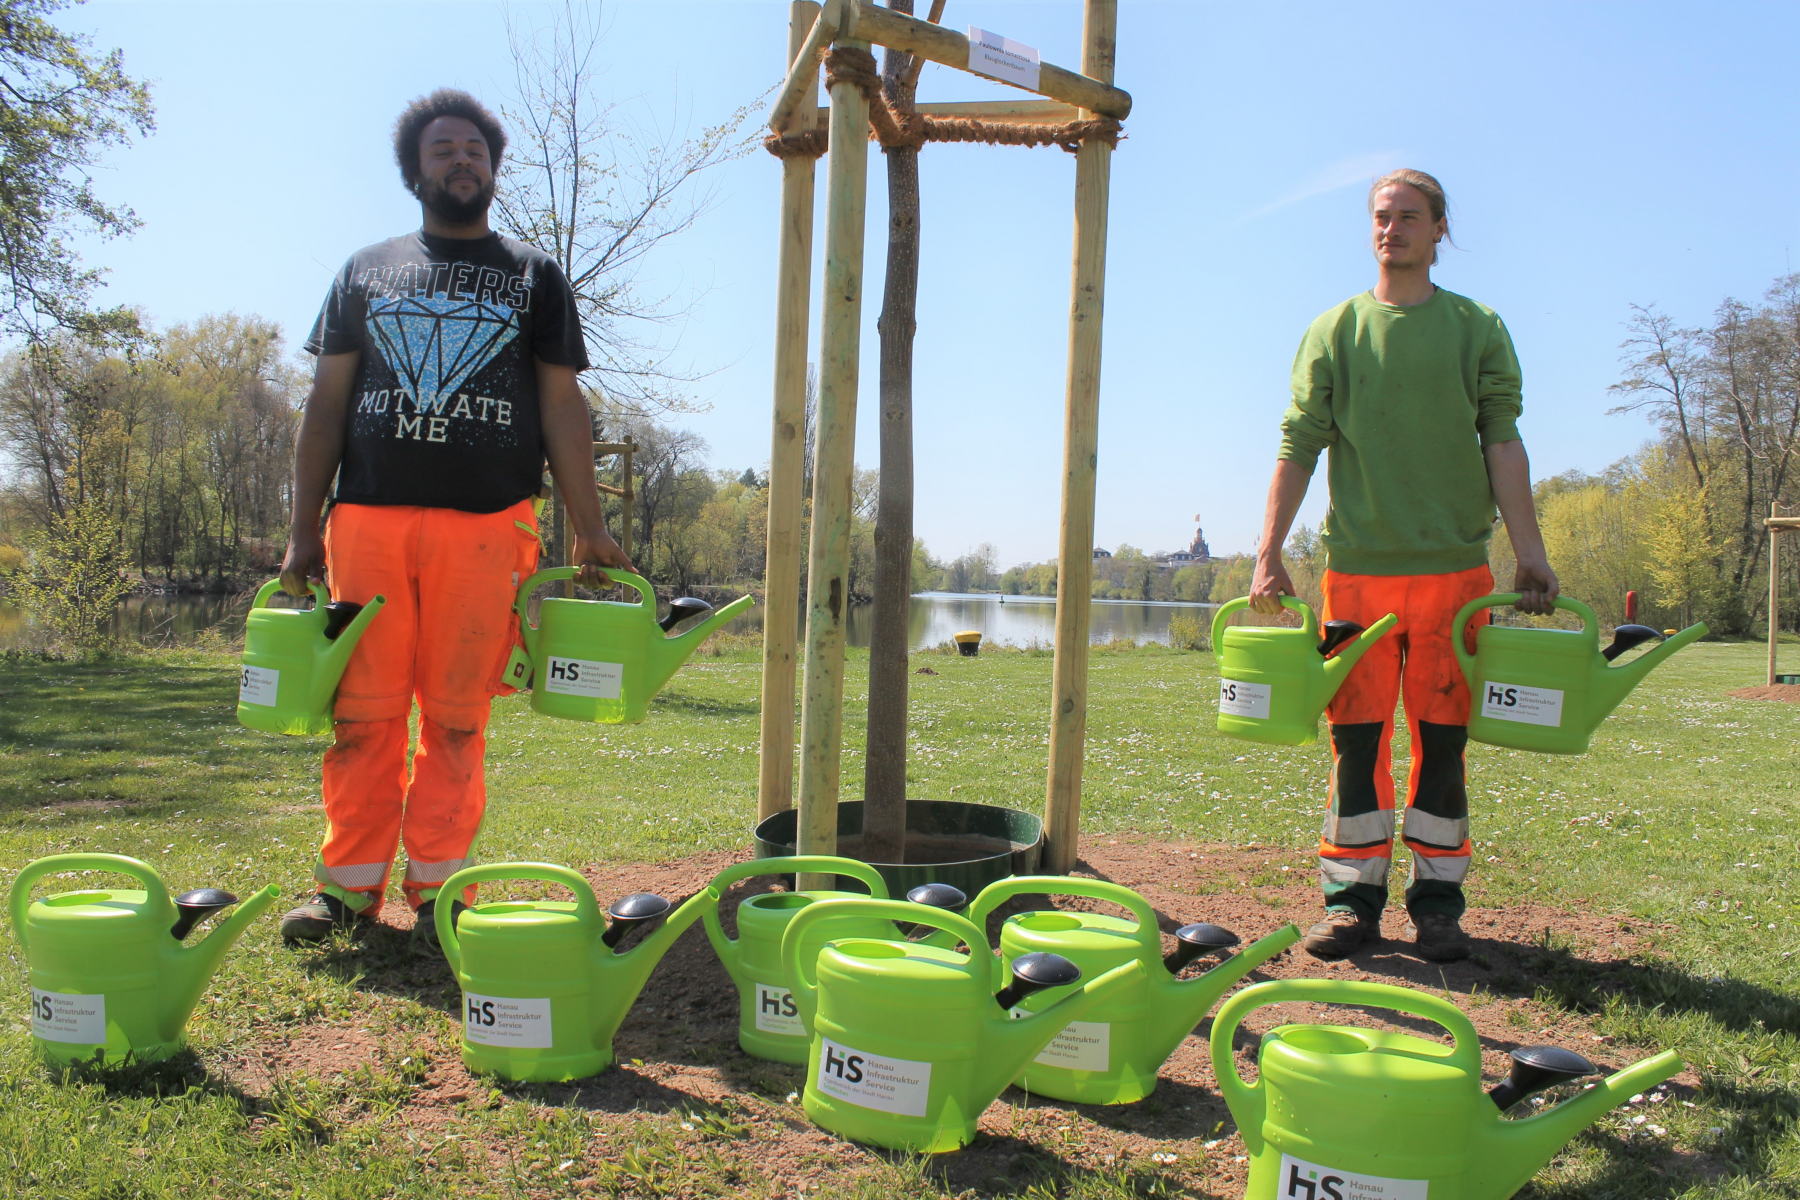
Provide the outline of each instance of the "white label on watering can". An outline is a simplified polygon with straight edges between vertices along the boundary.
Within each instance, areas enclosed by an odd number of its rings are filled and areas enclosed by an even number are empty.
[[[619,699],[621,694],[623,665],[618,663],[551,657],[547,661],[546,677],[543,682],[545,690],[552,693],[603,699]]]
[[[1533,688],[1512,684],[1488,682],[1483,685],[1482,717],[1553,727],[1560,727],[1564,696],[1564,690]]]
[[[922,1117],[926,1115],[932,1063],[898,1059],[886,1059],[842,1045],[822,1036],[817,1075],[817,1091],[865,1107],[899,1115]]]
[[[107,1042],[104,994],[70,994],[50,992],[31,988],[32,1033],[43,1040],[83,1044],[101,1044]]]
[[[1279,1200],[1427,1200],[1429,1181],[1390,1178],[1366,1175],[1312,1163],[1283,1154],[1275,1193]]]
[[[1073,1021],[1067,1024],[1033,1061],[1041,1065],[1075,1070],[1104,1072],[1110,1070],[1110,1022]],[[1010,1011],[1013,1019],[1021,1019],[1033,1014],[1016,1007]]]
[[[262,706],[275,706],[277,702],[280,670],[246,665],[242,667],[239,702]]]
[[[1245,682],[1222,678],[1220,683],[1219,712],[1226,714],[1264,720],[1269,719],[1272,690],[1272,685]]]
[[[804,1036],[806,1031],[797,1011],[797,1006],[789,989],[776,985],[757,983],[755,987],[755,1027],[758,1031],[778,1034]]]
[[[465,1038],[472,1043],[507,1048],[540,1049],[552,1047],[551,999],[545,998],[493,997],[464,992]]]

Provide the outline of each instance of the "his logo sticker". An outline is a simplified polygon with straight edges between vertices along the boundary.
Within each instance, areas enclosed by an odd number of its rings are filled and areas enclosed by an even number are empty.
[[[1252,683],[1222,678],[1220,682],[1219,711],[1224,714],[1262,720],[1269,720],[1272,692],[1272,685]]]
[[[623,664],[553,657],[548,657],[543,685],[546,692],[602,699],[617,699],[621,696]]]
[[[1429,1181],[1396,1179],[1361,1174],[1308,1162],[1284,1154],[1281,1158],[1276,1194],[1282,1200],[1427,1200]]]
[[[552,1047],[551,999],[545,998],[493,997],[464,992],[465,1039],[474,1044],[521,1049],[546,1049]]]
[[[932,1063],[898,1059],[886,1059],[836,1043],[822,1036],[815,1087],[819,1092],[860,1106],[898,1115],[921,1117],[926,1116]]]
[[[106,1043],[105,995],[101,994],[65,994],[31,988],[31,1021],[33,1035],[49,1041],[94,1045]]]
[[[805,1030],[791,991],[779,985],[756,983],[755,988],[755,1028],[760,1032],[804,1036]]]
[[[1482,685],[1482,717],[1556,728],[1560,726],[1564,697],[1564,690],[1535,688],[1505,683],[1487,682]]]
[[[277,704],[280,670],[246,665],[241,669],[239,703],[273,707]]]

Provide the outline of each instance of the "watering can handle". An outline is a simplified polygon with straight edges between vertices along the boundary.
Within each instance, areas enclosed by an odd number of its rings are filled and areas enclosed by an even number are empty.
[[[536,588],[546,583],[575,578],[581,572],[579,567],[556,567],[544,570],[532,575],[521,584],[515,600],[515,609],[524,628],[536,629],[527,621],[527,609],[530,597]],[[613,582],[629,586],[638,591],[654,616],[655,596],[653,585],[641,576],[623,571],[607,569],[606,574]]]
[[[28,953],[27,912],[31,885],[44,875],[81,870],[98,870],[125,874],[144,884],[149,900],[167,913],[157,921],[161,923],[174,919],[174,909],[164,883],[149,864],[127,856],[101,853],[69,853],[49,856],[27,865],[16,878],[11,889],[9,907],[16,938]]]
[[[873,867],[855,860],[823,855],[798,855],[751,860],[733,865],[714,878],[705,890],[710,902],[702,916],[709,939],[729,971],[735,974],[734,963],[727,960],[736,944],[734,939],[727,938],[720,923],[718,905],[725,891],[739,880],[766,874],[783,874],[802,871],[847,875],[869,885],[873,898],[888,899],[886,881]]]
[[[1251,603],[1251,597],[1245,596],[1228,601],[1218,609],[1213,620],[1211,637],[1215,655],[1217,653],[1226,622],[1231,616]],[[1302,618],[1304,631],[1310,636],[1316,637],[1318,632],[1317,618],[1311,607],[1298,597],[1285,595],[1278,598],[1283,607],[1299,613]]]
[[[278,577],[267,582],[258,589],[252,604],[252,609],[265,607],[268,601],[281,586],[281,581]],[[324,607],[330,600],[329,592],[324,586],[315,581],[307,581],[315,601],[315,611]]]
[[[1470,620],[1481,610],[1515,604],[1521,599],[1521,593],[1495,594],[1471,600],[1459,610],[1453,622],[1451,641],[1453,650],[1471,689],[1476,686],[1474,657],[1466,649],[1464,635]],[[1596,615],[1587,604],[1571,598],[1557,596],[1553,602],[1555,608],[1575,613],[1583,622],[1582,634],[1598,646],[1599,625]]]
[[[605,922],[591,886],[586,879],[572,869],[549,863],[499,863],[465,868],[455,873],[440,887],[439,896],[453,898],[467,885],[488,881],[526,879],[560,884],[574,892],[578,918],[596,928],[604,928]],[[453,971],[460,972],[460,944],[454,926],[454,902],[435,905],[435,916],[440,945]]]
[[[1312,979],[1284,979],[1253,985],[1234,994],[1214,1017],[1211,1035],[1213,1069],[1222,1094],[1230,1101],[1255,1103],[1253,1088],[1242,1081],[1232,1055],[1232,1038],[1241,1020],[1255,1008],[1291,1001],[1344,1004],[1377,1007],[1422,1017],[1443,1026],[1456,1039],[1451,1058],[1478,1078],[1481,1064],[1479,1039],[1469,1019],[1456,1006],[1435,996],[1402,987],[1350,980]]]
[[[812,1034],[816,1009],[817,982],[808,974],[807,967],[817,965],[801,963],[802,930],[821,920],[858,916],[880,917],[935,928],[951,934],[969,946],[972,972],[979,970],[982,985],[987,983],[987,967],[974,968],[975,961],[991,958],[991,950],[983,930],[967,918],[931,907],[903,901],[864,899],[819,900],[798,911],[787,925],[781,944],[781,960],[807,1034]]]
[[[998,881],[985,887],[968,910],[968,920],[985,930],[985,918],[1005,900],[1020,894],[1036,894],[1085,897],[1114,903],[1129,910],[1137,922],[1136,938],[1139,944],[1139,957],[1147,969],[1161,966],[1162,947],[1160,930],[1155,912],[1139,894],[1126,887],[1106,881],[1055,876],[1051,877],[1012,877]]]

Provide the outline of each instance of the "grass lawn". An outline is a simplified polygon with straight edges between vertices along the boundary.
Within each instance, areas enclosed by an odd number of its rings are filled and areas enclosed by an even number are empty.
[[[286,950],[265,916],[226,961],[189,1029],[196,1055],[112,1077],[57,1080],[30,1058],[23,958],[9,928],[0,934],[11,1018],[0,1022],[0,1197],[316,1196],[767,1195],[754,1174],[729,1165],[747,1129],[731,1109],[609,1118],[547,1103],[540,1089],[498,1086],[434,1130],[395,1120],[432,1057],[457,1054],[445,966],[426,958],[397,968],[379,949]],[[1597,1031],[1636,1045],[1678,1048],[1703,1081],[1692,1107],[1668,1117],[1670,1150],[1724,1164],[1710,1182],[1675,1184],[1653,1171],[1636,1176],[1631,1196],[1800,1195],[1800,941],[1795,884],[1800,706],[1728,699],[1726,691],[1762,680],[1760,646],[1703,644],[1685,651],[1626,700],[1582,758],[1547,757],[1471,746],[1469,770],[1477,850],[1471,904],[1530,903],[1617,912],[1650,930],[1642,967],[1603,985],[1574,973],[1537,992],[1539,1004],[1581,1011]],[[117,851],[153,862],[174,890],[217,884],[243,894],[272,881],[290,898],[307,894],[318,836],[317,767],[324,740],[270,737],[238,728],[233,717],[235,664],[229,655],[179,650],[82,662],[0,660],[0,888],[29,860],[60,851]],[[656,861],[745,846],[755,804],[758,662],[741,648],[684,667],[638,727],[588,727],[535,717],[523,697],[497,702],[490,732],[490,811],[478,852],[483,860]],[[1231,741],[1211,731],[1212,657],[1155,648],[1094,654],[1083,820],[1085,833],[1285,850],[1298,865],[1316,836],[1329,763],[1324,746],[1280,750]],[[1041,807],[1050,657],[1012,651],[972,659],[920,654],[937,675],[914,675],[913,795]],[[254,1095],[217,1067],[321,1022],[353,1026],[379,1047],[357,1071],[330,1075],[288,1072]],[[1616,1137],[1598,1131],[1579,1140],[1531,1186],[1538,1195],[1593,1196]],[[1049,1174],[1031,1186],[1039,1196],[1183,1195],[1146,1165],[1112,1174]],[[880,1170],[829,1177],[813,1195],[938,1196],[941,1189],[913,1163],[897,1158]],[[851,659],[845,792],[858,791],[865,656]]]

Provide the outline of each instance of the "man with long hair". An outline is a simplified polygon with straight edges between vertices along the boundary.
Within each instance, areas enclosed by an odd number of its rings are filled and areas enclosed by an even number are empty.
[[[1375,181],[1368,196],[1377,284],[1314,320],[1297,354],[1252,586],[1253,610],[1272,615],[1294,590],[1280,553],[1321,451],[1329,449],[1330,508],[1322,530],[1329,563],[1323,584],[1325,617],[1371,625],[1392,611],[1400,621],[1353,669],[1327,709],[1333,758],[1329,802],[1318,850],[1326,912],[1302,942],[1317,957],[1340,957],[1379,937],[1392,849],[1395,797],[1390,748],[1396,702],[1403,693],[1412,750],[1402,837],[1413,859],[1405,898],[1417,950],[1434,962],[1466,958],[1471,945],[1460,924],[1471,852],[1464,759],[1471,696],[1452,652],[1453,618],[1462,604],[1493,591],[1487,548],[1497,505],[1515,553],[1518,609],[1548,614],[1558,590],[1537,525],[1526,453],[1515,424],[1522,410],[1520,368],[1508,331],[1493,310],[1436,286],[1430,273],[1449,228],[1444,190],[1424,171],[1397,170]]]
[[[435,908],[442,883],[469,862],[485,809],[484,736],[492,696],[509,693],[503,674],[519,636],[512,605],[516,589],[535,569],[540,551],[534,506],[546,459],[564,497],[575,536],[572,558],[586,584],[605,583],[602,567],[632,568],[607,531],[594,477],[590,416],[577,376],[589,366],[572,288],[552,257],[491,231],[487,218],[507,137],[495,116],[468,93],[443,88],[410,104],[394,126],[394,152],[402,181],[422,206],[422,229],[358,250],[336,276],[306,347],[318,359],[297,442],[290,542],[282,569],[282,586],[297,597],[322,580],[335,600],[365,604],[380,593],[387,604],[365,631],[338,688],[334,740],[323,761],[323,796],[328,825],[315,873],[320,890],[280,923],[284,938],[313,943],[380,911],[397,845],[407,852],[402,891],[415,913],[415,936],[435,946]],[[419,737],[408,767],[408,723],[416,699]]]

